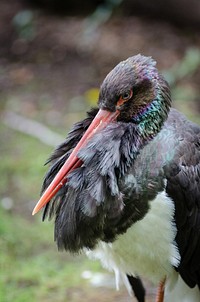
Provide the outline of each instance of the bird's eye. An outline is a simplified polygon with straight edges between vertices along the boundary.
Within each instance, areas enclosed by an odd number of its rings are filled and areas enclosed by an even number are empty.
[[[127,91],[122,94],[121,95],[117,102],[117,107],[118,109],[126,102],[132,97],[133,93],[133,91],[131,90],[129,90]]]
[[[132,90],[129,90],[125,92],[121,95],[121,97],[124,101],[125,99],[125,101],[130,99],[131,98],[133,93]]]

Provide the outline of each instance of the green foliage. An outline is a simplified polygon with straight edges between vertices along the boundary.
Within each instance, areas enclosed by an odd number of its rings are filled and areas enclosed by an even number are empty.
[[[163,72],[164,76],[171,86],[175,84],[176,84],[176,82],[184,78],[185,77],[190,76],[199,69],[200,63],[200,50],[196,48],[192,48],[192,47],[188,49],[183,59],[179,62],[178,62],[174,65],[168,70]]]
[[[200,65],[200,50],[197,48],[191,47],[187,49],[187,50],[183,59],[175,64],[169,69],[162,72],[164,76],[170,85],[171,89],[172,96],[173,102],[174,100],[173,106],[175,106],[181,111],[187,115],[187,117],[197,123],[200,123],[199,112],[197,106],[197,101],[199,97],[199,89],[196,88],[190,80],[195,73],[198,72]]]
[[[85,39],[89,38],[90,35],[94,35],[95,31],[99,28],[110,19],[112,15],[114,10],[118,7],[119,7],[123,0],[106,0],[106,1],[98,6],[97,7],[92,14],[89,15],[85,20],[85,24],[84,28],[83,35]]]
[[[13,19],[13,25],[14,25],[20,39],[21,38],[30,41],[34,38],[36,33],[35,31],[34,22],[33,24],[34,15],[32,11],[30,10],[23,10],[16,14]]]

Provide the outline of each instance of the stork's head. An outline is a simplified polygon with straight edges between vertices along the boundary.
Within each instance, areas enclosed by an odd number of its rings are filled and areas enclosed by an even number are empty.
[[[159,73],[155,66],[156,62],[152,58],[139,55],[128,58],[127,60],[126,60],[119,63],[106,77],[101,85],[98,104],[100,109],[106,110],[110,112],[118,112],[117,121],[130,122],[138,123],[145,119],[145,120],[153,116],[157,120],[156,114],[161,115],[163,120],[165,119],[171,104],[170,91],[167,83]]]

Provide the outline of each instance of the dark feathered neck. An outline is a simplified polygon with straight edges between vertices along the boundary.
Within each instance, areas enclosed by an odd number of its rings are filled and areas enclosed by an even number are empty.
[[[159,79],[156,83],[154,89],[155,98],[150,102],[141,107],[132,118],[133,123],[138,125],[139,132],[147,139],[151,139],[157,135],[157,134],[161,129],[164,123],[167,119],[171,105],[171,96],[169,87],[167,83],[162,77],[163,76],[159,75]],[[145,98],[145,94],[143,97]]]

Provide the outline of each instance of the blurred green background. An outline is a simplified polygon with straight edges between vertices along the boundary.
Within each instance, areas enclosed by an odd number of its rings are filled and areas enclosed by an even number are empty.
[[[158,61],[158,67],[164,74],[171,86],[174,101],[173,106],[179,109],[195,122],[200,123],[200,37],[199,33],[200,21],[200,9],[199,2],[195,0],[190,1],[168,0],[162,6],[158,0],[148,1],[109,0],[105,1],[56,1],[52,0],[24,1],[1,0],[0,7],[0,148],[1,155],[0,169],[0,302],[42,301],[46,302],[113,301],[133,301],[122,286],[121,292],[116,292],[114,286],[114,276],[104,271],[97,262],[92,262],[82,255],[72,256],[65,253],[58,253],[54,243],[52,222],[41,223],[41,213],[32,218],[31,212],[39,196],[41,185],[46,169],[43,165],[55,146],[63,140],[71,125],[85,115],[85,111],[96,103],[100,83],[113,66],[121,60],[138,53],[152,56]],[[153,286],[146,281],[148,301],[153,301],[155,290]]]

